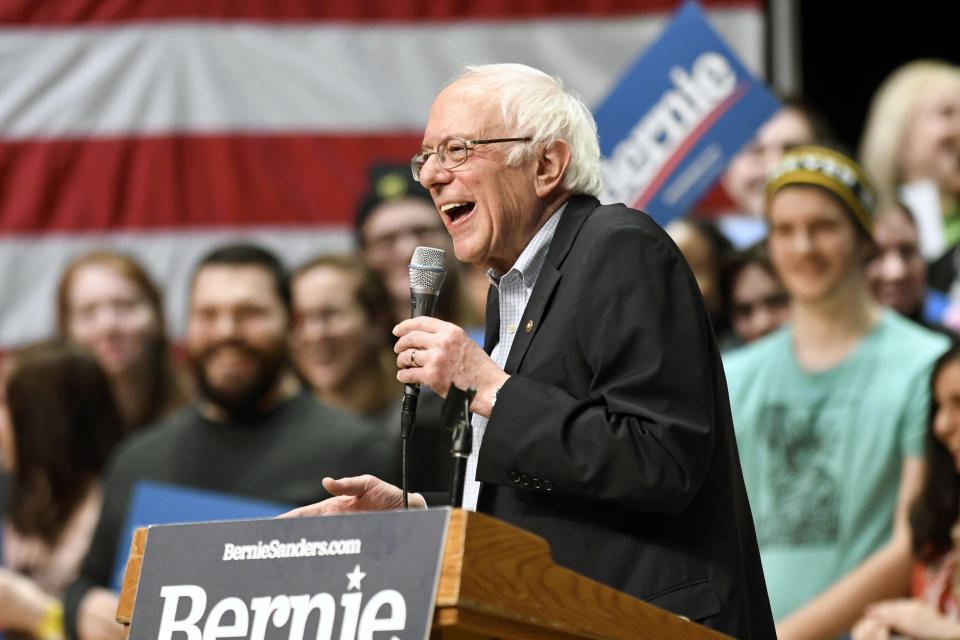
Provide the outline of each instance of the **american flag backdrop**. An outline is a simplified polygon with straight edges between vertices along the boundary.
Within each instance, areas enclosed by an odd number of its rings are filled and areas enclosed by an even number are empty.
[[[627,68],[661,30],[679,3],[666,0],[529,0],[495,1],[355,0],[0,0],[0,349],[43,337],[52,329],[54,290],[64,264],[83,251],[105,245],[137,256],[165,291],[170,333],[180,335],[190,273],[196,260],[215,243],[243,237],[273,248],[291,267],[322,251],[351,249],[351,221],[355,203],[366,188],[367,165],[378,160],[406,162],[419,144],[430,103],[440,87],[466,63],[523,62],[560,76],[592,105],[600,103]],[[764,35],[763,0],[703,1],[712,23],[754,72],[762,71]]]

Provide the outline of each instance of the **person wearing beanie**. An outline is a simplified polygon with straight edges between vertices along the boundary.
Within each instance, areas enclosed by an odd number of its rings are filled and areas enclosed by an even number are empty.
[[[832,638],[848,630],[869,602],[908,593],[910,556],[907,508],[921,482],[925,421],[929,405],[928,378],[935,359],[948,348],[948,341],[877,304],[870,292],[864,272],[875,247],[872,239],[875,190],[861,168],[846,155],[824,147],[802,146],[789,149],[771,171],[766,187],[766,216],[769,226],[768,247],[771,260],[791,299],[791,321],[781,329],[724,357],[740,457],[755,523],[771,602],[780,638]]]
[[[397,322],[410,316],[409,264],[416,247],[422,245],[446,250],[448,271],[442,294],[438,299],[436,316],[473,330],[478,339],[482,339],[482,303],[473,304],[467,293],[466,288],[469,265],[464,265],[455,259],[452,244],[429,192],[413,179],[408,164],[398,165],[378,164],[370,168],[370,188],[360,202],[355,218],[354,228],[357,245],[365,262],[376,271],[385,283],[392,301],[392,315]],[[483,296],[489,285],[483,275]]]

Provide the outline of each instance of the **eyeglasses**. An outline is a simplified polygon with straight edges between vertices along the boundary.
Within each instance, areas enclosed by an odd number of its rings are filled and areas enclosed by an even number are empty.
[[[376,254],[380,254],[394,250],[401,240],[412,239],[415,244],[431,245],[432,242],[443,242],[448,236],[443,226],[431,226],[418,225],[400,229],[375,237],[364,238],[364,250]]]
[[[532,137],[515,137],[509,138],[470,140],[466,140],[462,138],[451,138],[440,143],[434,151],[422,151],[414,155],[411,160],[411,169],[413,178],[420,183],[420,172],[431,155],[436,154],[442,167],[448,170],[459,166],[465,163],[469,156],[469,148],[474,145],[510,142],[530,142]]]

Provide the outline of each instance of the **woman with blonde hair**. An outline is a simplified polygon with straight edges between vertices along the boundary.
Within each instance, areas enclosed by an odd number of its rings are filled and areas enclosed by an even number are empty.
[[[902,66],[887,78],[874,94],[860,147],[860,155],[863,166],[874,180],[881,195],[894,199],[902,199],[916,211],[921,233],[921,252],[927,260],[934,259],[960,240],[960,66],[933,60],[918,60]],[[929,205],[923,207],[924,196]],[[935,214],[938,208],[940,213],[939,220]]]

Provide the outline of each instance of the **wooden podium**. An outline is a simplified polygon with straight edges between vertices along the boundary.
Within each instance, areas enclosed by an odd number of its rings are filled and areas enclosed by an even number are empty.
[[[547,543],[541,538],[483,514],[456,509],[451,512],[443,554],[430,640],[447,640],[630,639],[719,640],[727,636],[686,620],[557,565],[552,561]],[[130,628],[148,529],[138,529],[135,535],[123,583],[116,619]]]

